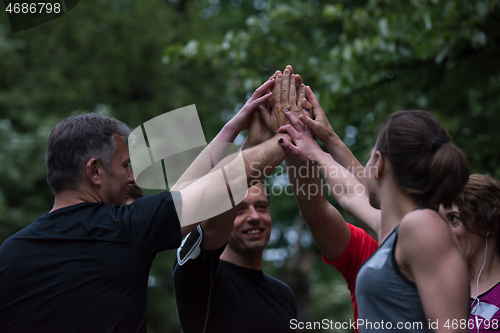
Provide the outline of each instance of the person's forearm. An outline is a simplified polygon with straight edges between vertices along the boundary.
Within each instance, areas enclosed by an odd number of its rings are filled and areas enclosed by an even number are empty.
[[[247,179],[247,184],[252,185],[257,181],[268,175],[284,159],[285,153],[278,143],[279,138],[284,137],[284,135],[279,135],[253,148],[242,151]],[[205,234],[201,249],[210,250],[216,249],[224,245],[231,234],[233,222],[237,214],[238,206],[237,197],[242,197],[232,191],[244,194],[243,189],[238,190],[238,184],[243,182],[234,179],[235,172],[231,172],[231,166],[224,167],[226,178],[233,187],[227,186],[232,193],[235,206],[230,210],[221,214],[202,223],[202,228]]]
[[[250,143],[250,140],[249,142],[248,137],[244,142],[241,147],[241,150],[246,150],[244,149],[252,148],[254,145]]]
[[[186,187],[198,178],[206,174],[225,157],[231,145],[239,133],[237,132],[226,124],[213,140],[210,143],[198,156],[190,165],[171,189],[173,191],[179,191]]]
[[[376,234],[379,212],[370,206],[368,196],[365,185],[349,171],[332,158],[329,153],[321,152],[315,155],[314,160],[326,183],[330,193],[344,210],[350,215],[354,217],[367,228],[370,234],[374,235]]]
[[[225,124],[223,128],[221,130],[212,141],[213,142],[234,142],[234,141],[240,132],[239,132],[229,125]]]
[[[183,227],[209,219],[225,212],[239,204],[244,198],[248,188],[271,173],[274,169],[285,157],[285,152],[278,142],[280,138],[290,141],[290,136],[280,133],[258,146],[233,154],[222,161],[209,173],[180,191],[180,198],[174,201],[181,223]]]
[[[228,143],[233,143],[236,138],[240,132],[236,131],[231,127],[226,124],[213,140],[209,146],[212,160],[213,161],[213,165],[217,165],[226,155],[231,145]]]
[[[351,172],[328,154],[329,153],[321,152],[316,154],[314,159],[318,166],[318,168],[329,188],[334,189],[340,188],[340,191],[331,191],[332,195],[341,206],[345,209],[345,201],[349,199],[352,195],[351,187],[364,186]],[[351,212],[347,211],[350,215]]]
[[[283,148],[279,145],[278,140],[281,139],[291,141],[291,139],[289,135],[285,133],[278,133],[268,140],[258,145],[242,151],[245,165],[247,181],[250,186],[254,185],[256,180],[257,181],[261,180],[269,175],[285,158],[286,154]]]
[[[216,136],[212,141],[213,142],[234,142],[239,133],[240,132],[236,131],[232,128],[226,124]]]
[[[271,140],[260,145],[253,150],[243,152],[243,157],[247,174],[248,183],[264,176],[274,169],[281,161],[284,157],[284,152],[277,142],[283,135],[275,137]],[[235,202],[236,206],[229,210],[202,223],[202,228],[205,236],[201,245],[203,250],[214,250],[224,245],[229,237],[233,228],[233,222],[237,214],[238,204],[239,203]],[[231,171],[227,168],[225,168],[227,178],[230,183],[235,184]],[[258,164],[262,166],[268,166],[265,170],[256,166]],[[230,185],[227,189],[230,190]],[[236,195],[236,193],[231,194]]]
[[[361,183],[365,185],[364,174],[364,167],[357,159],[351,151],[338,136],[335,132],[334,135],[330,136],[328,140],[325,144],[329,152],[332,156],[334,160],[338,162],[341,166],[350,171]]]
[[[314,167],[312,161],[303,162],[292,154],[289,154],[286,158],[287,174],[296,200],[302,216],[307,222],[310,221],[313,223],[319,219],[315,218],[322,210],[323,205],[327,204],[326,198],[324,194],[322,181],[321,180],[318,169]]]
[[[313,237],[318,247],[325,256],[329,259],[336,259],[344,252],[348,245],[350,238],[350,232],[343,217],[334,206],[329,203],[326,199],[322,182],[317,168],[313,165],[311,161],[304,162],[293,155],[289,154],[286,159],[288,177],[302,217],[306,222]]]

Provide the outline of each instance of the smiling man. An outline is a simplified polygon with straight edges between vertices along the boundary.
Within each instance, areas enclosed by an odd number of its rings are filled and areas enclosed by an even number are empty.
[[[292,291],[286,284],[262,272],[262,254],[269,240],[271,231],[271,220],[268,197],[263,184],[259,183],[249,189],[245,198],[239,206],[233,223],[227,223],[227,213],[201,223],[185,240],[179,249],[173,271],[174,286],[179,319],[184,333],[235,333],[256,332],[267,333],[291,332],[290,320],[296,317],[296,306]]]

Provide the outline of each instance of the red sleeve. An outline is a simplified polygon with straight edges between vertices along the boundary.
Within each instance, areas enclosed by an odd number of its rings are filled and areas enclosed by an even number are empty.
[[[342,274],[348,285],[354,309],[354,319],[357,320],[357,309],[355,295],[355,288],[357,275],[361,266],[378,248],[378,243],[362,229],[348,223],[347,224],[350,230],[351,236],[349,244],[347,248],[340,257],[334,260],[328,260],[322,253],[322,258],[324,262],[333,266]]]

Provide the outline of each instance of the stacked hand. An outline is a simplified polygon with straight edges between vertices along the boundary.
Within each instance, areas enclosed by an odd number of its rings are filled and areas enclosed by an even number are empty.
[[[319,140],[328,145],[331,140],[338,138],[320,105],[318,100],[309,86],[308,85],[305,89],[307,99],[304,99],[302,104],[306,110],[303,111],[310,110],[312,117],[307,115],[305,111],[303,115],[298,116],[299,120],[306,126],[309,127],[318,138]]]
[[[269,130],[273,133],[276,134],[281,126],[289,123],[288,119],[285,115],[285,112],[292,112],[297,116],[302,114],[302,102],[305,98],[305,85],[302,84],[302,78],[298,75],[293,74],[293,70],[292,66],[288,65],[282,75],[279,71],[275,73],[276,81],[273,92],[273,98],[269,100],[268,108],[260,107],[260,114]],[[270,106],[271,111],[268,110]]]
[[[294,144],[284,140],[279,141],[282,147],[289,153],[291,153],[304,161],[316,161],[318,154],[323,152],[321,148],[313,136],[312,132],[308,126],[304,126],[295,116],[295,115],[290,112],[286,114],[291,123],[280,127],[279,131],[288,133],[292,139]],[[309,116],[308,111],[306,114],[301,116],[301,118],[305,117],[314,122]]]
[[[311,88],[303,84],[301,76],[293,73],[293,67],[288,65],[282,74],[278,69],[269,80],[259,87],[238,114],[228,124],[239,130],[250,129],[246,145],[253,146],[271,138],[281,130],[286,132],[294,130],[298,133],[302,133],[294,126],[285,127],[289,130],[283,130],[283,126],[291,123],[289,114],[293,115],[297,126],[301,127],[304,133],[309,133],[314,141],[314,134],[323,142],[328,144],[332,140],[338,138],[328,120]],[[257,107],[259,112],[253,112]]]
[[[248,129],[255,109],[260,105],[266,102],[272,95],[271,89],[274,87],[275,81],[274,74],[270,79],[257,88],[249,100],[245,104],[242,108],[226,125],[229,128],[236,134],[237,134],[244,130]]]
[[[274,135],[278,133],[278,129],[289,122],[284,113],[288,111],[297,115],[302,114],[302,100],[305,100],[305,85],[302,84],[302,78],[298,75],[293,74],[293,68],[289,64],[282,75],[281,71],[276,71],[270,79],[275,82],[272,96],[266,102],[259,105],[259,113],[255,112],[252,117],[250,124],[248,140],[248,144],[252,146],[260,143],[269,139]]]

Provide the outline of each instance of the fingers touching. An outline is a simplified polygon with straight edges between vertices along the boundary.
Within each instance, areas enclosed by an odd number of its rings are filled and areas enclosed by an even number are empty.
[[[269,113],[268,109],[261,105],[259,105],[259,113],[263,120],[267,127],[268,126],[269,128],[269,123],[271,115]]]
[[[275,84],[275,80],[271,77],[270,79],[257,88],[249,100],[250,102],[266,94],[270,93]]]
[[[299,89],[299,93],[297,101],[297,107],[300,111],[301,110],[304,108],[303,105],[303,101],[305,98],[305,90],[306,86],[304,84],[300,84]]]
[[[313,112],[313,108],[311,103],[305,98],[303,98],[302,101],[302,107],[303,111],[304,109],[308,111],[309,112]]]
[[[313,136],[313,134],[311,130],[308,125],[307,125],[305,121],[310,120],[312,121],[311,117],[310,112],[309,112],[305,110],[303,111],[303,115],[299,116],[299,120],[304,124],[304,132],[312,136]]]
[[[247,104],[248,109],[252,111],[259,105],[259,106],[263,106],[261,104],[268,100],[272,95],[271,91],[263,96],[260,97]]]
[[[281,103],[281,96],[282,80],[283,76],[280,71],[276,76],[276,78],[273,93],[274,97],[273,99],[274,105]]]
[[[295,79],[296,75],[292,74],[290,77],[289,89],[288,98],[288,103],[292,106],[296,106],[297,104],[297,91],[295,83]]]
[[[281,100],[280,98],[281,103],[288,103],[290,90],[290,80],[291,72],[288,68],[284,70],[282,78],[281,87]]]
[[[252,111],[258,108],[259,119],[268,127],[271,132],[276,133],[280,127],[288,123],[292,124],[291,128],[302,133],[306,133],[312,137],[314,136],[313,131],[316,131],[318,116],[321,120],[324,114],[316,97],[309,86],[304,85],[301,76],[294,73],[292,65],[287,65],[283,73],[278,70],[264,83],[256,90],[246,105],[246,111]]]
[[[314,94],[312,90],[308,85],[306,88],[306,95],[307,99],[310,103],[312,107],[313,117],[315,118],[317,117],[319,113],[324,113],[320,105],[318,100]]]
[[[295,115],[291,112],[286,112],[285,114],[290,122],[297,131],[302,132],[303,132],[303,128],[302,124]]]
[[[274,81],[273,88],[272,86],[272,91],[274,94],[276,93],[275,89],[275,85],[277,78],[278,75],[281,74],[281,71],[277,70],[271,77],[270,80]],[[268,100],[268,104],[267,106],[272,108],[276,100],[276,99],[273,94],[273,96]]]

